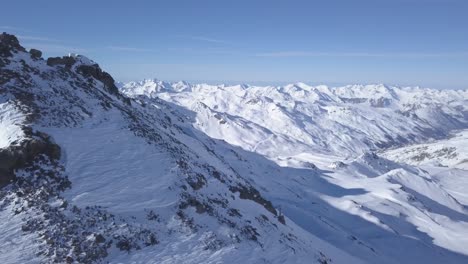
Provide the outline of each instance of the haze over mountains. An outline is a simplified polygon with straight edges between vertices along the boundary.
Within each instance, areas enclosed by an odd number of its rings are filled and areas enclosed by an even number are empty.
[[[118,83],[92,60],[80,55],[44,59],[38,50],[25,50],[14,36],[5,33],[0,36],[0,219],[0,263],[235,263],[464,263],[468,261],[468,221],[467,168],[468,90],[439,90],[379,85],[355,85],[339,87],[315,86],[299,83],[276,87],[212,85],[152,80]]]

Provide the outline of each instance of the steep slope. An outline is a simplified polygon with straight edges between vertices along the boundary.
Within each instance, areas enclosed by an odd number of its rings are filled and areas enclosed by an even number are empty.
[[[114,263],[212,263],[242,261],[249,263],[308,263],[312,262],[357,263],[361,261],[308,233],[281,214],[250,179],[237,171],[207,144],[211,139],[191,128],[185,115],[179,114],[177,108],[162,101],[148,103],[127,98],[119,93],[112,77],[85,56],[74,55],[44,60],[38,50],[26,51],[14,36],[5,33],[0,36],[0,125],[2,129],[0,143],[0,239],[2,243],[0,263],[66,262],[71,263],[109,262]]]

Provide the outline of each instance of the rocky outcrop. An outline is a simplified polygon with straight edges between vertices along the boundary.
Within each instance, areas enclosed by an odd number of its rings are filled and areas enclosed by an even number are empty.
[[[12,145],[6,148],[0,149],[0,187],[7,185],[15,179],[15,170],[22,168],[31,164],[38,155],[45,155],[54,160],[58,160],[60,157],[60,148],[57,144],[53,143],[48,135],[40,132],[34,132],[28,128],[24,130],[29,133],[30,137],[22,141],[17,145]]]
[[[98,65],[99,64],[96,64],[92,65],[81,65],[77,67],[77,71],[81,74],[86,77],[92,77],[100,81],[105,85],[105,89],[110,93],[116,95],[120,95],[118,88],[115,85],[115,81],[110,74],[102,70]]]
[[[15,51],[25,51],[25,50],[19,43],[18,39],[13,35],[8,34],[4,32],[0,35],[0,56],[5,57],[7,57],[12,56],[12,52]]]
[[[76,60],[74,57],[68,56],[65,56],[61,57],[51,57],[47,59],[47,65],[49,66],[53,66],[62,65],[66,67],[64,68],[71,69],[72,65],[75,64]]]
[[[34,49],[30,49],[29,53],[30,53],[32,58],[35,59],[40,59],[42,56],[42,52],[40,50]]]
[[[77,73],[87,78],[93,78],[103,83],[104,85],[104,89],[109,93],[116,96],[127,104],[131,105],[130,99],[122,95],[119,90],[115,84],[115,81],[111,75],[100,68],[98,64],[80,64],[80,58],[86,58],[80,55],[57,57],[51,57],[47,59],[47,65],[52,67],[57,66],[63,66],[66,70],[71,70],[74,66]]]

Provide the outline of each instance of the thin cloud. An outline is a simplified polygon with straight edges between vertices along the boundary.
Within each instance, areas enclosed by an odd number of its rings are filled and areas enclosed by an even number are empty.
[[[44,52],[51,53],[58,53],[62,54],[73,53],[77,53],[81,54],[90,52],[89,51],[89,50],[73,46],[58,45],[54,44],[42,43],[25,43],[23,44],[25,47],[38,49]]]
[[[107,48],[114,51],[118,51],[133,52],[150,52],[153,50],[140,48],[131,47],[113,46],[108,46]]]
[[[11,31],[29,32],[30,32],[30,31],[23,28],[11,26],[0,26],[0,30]]]
[[[27,35],[17,35],[18,38],[22,40],[27,40],[38,41],[55,42],[59,42],[59,40],[46,37],[29,36]]]
[[[220,48],[201,48],[195,49],[191,47],[170,47],[166,50],[173,52],[189,53],[194,54],[204,54],[225,55],[241,55],[240,53],[230,49]]]
[[[188,40],[192,40],[196,41],[212,43],[217,44],[225,44],[230,45],[234,43],[227,41],[221,39],[203,36],[183,35],[173,35],[172,37],[184,39]]]
[[[253,56],[260,57],[385,57],[392,58],[390,57],[409,58],[420,58],[443,57],[463,57],[468,56],[468,52],[462,52],[440,53],[372,53],[350,52],[316,52],[294,51],[285,51],[281,52],[258,53]]]
[[[191,52],[196,51],[191,47],[170,47],[166,49],[169,51],[178,52]]]
[[[223,40],[212,38],[200,36],[191,36],[193,37],[189,37],[193,40],[195,40],[207,42],[221,44],[231,44],[228,42]]]

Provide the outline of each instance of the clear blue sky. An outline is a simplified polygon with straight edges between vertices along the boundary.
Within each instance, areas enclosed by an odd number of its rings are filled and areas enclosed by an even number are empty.
[[[96,61],[119,81],[154,77],[166,80],[253,82],[266,82],[277,83],[302,81],[313,83],[384,83],[402,85],[417,85],[439,88],[468,88],[468,0],[391,0],[253,1],[205,1],[201,0],[141,1],[24,1],[3,1],[0,19],[0,30],[16,34],[27,48],[35,47],[43,50],[46,56],[56,56],[74,52],[86,55]]]

